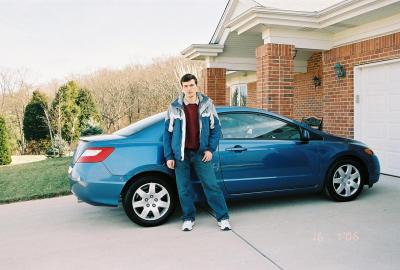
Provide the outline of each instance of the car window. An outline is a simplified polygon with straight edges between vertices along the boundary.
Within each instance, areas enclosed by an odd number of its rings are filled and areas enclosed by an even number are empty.
[[[276,140],[300,140],[300,133],[298,128],[294,125],[266,115],[251,113],[227,113],[223,114],[220,114],[220,117],[223,139],[253,139]]]
[[[166,112],[162,112],[155,115],[150,116],[121,129],[114,132],[113,134],[121,136],[130,136],[151,126],[156,124],[156,123],[161,121],[165,118]]]

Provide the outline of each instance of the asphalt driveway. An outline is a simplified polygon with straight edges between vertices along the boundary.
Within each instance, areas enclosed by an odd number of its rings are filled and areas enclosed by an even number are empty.
[[[221,232],[208,209],[199,207],[193,232],[180,232],[179,210],[164,226],[150,228],[142,228],[129,221],[122,208],[95,207],[82,203],[77,205],[75,197],[71,196],[2,205],[0,205],[0,269],[204,269],[363,269],[399,269],[400,265],[400,179],[382,175],[380,181],[371,189],[366,188],[356,201],[345,203],[335,203],[326,199],[320,195],[313,195],[256,200],[229,203],[233,231]]]

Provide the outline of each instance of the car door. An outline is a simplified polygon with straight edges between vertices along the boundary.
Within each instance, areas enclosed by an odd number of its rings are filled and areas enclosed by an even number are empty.
[[[220,166],[225,187],[229,194],[236,194],[300,188],[305,188],[315,185],[320,166],[319,163],[318,144],[301,141],[300,128],[296,125],[266,114],[249,112],[230,112],[220,114],[222,137],[219,144]]]
[[[200,201],[205,198],[205,197],[201,181],[199,179],[194,169],[192,169],[190,178],[191,178],[193,190],[194,192],[193,196],[195,201]],[[210,161],[214,170],[217,181],[218,184],[223,192],[223,193],[227,193],[224,184],[220,168],[220,164],[219,162],[220,160],[218,150],[213,153],[212,161]]]

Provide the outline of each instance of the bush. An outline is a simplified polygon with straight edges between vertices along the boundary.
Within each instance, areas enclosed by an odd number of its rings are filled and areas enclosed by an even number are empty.
[[[81,136],[83,136],[98,135],[103,133],[103,131],[101,127],[97,126],[90,126],[86,127],[83,131],[82,129]]]
[[[9,140],[8,134],[4,118],[0,116],[0,165],[6,165],[11,163],[11,154]]]
[[[41,140],[31,140],[27,142],[26,147],[26,152],[27,154],[38,155],[46,153],[47,149],[51,146],[51,143],[49,139],[45,139]]]
[[[79,117],[81,113],[80,108],[77,104],[76,100],[79,93],[79,87],[77,83],[73,81],[69,81],[58,89],[56,96],[52,103],[51,110],[51,118],[53,119],[55,127],[59,127],[62,129],[57,131],[56,133],[61,133],[62,138],[66,140],[68,143],[72,143],[78,139],[80,134],[80,126]]]
[[[47,97],[39,91],[34,91],[31,101],[27,105],[25,109],[24,117],[23,122],[23,127],[24,135],[27,141],[38,141],[49,138],[49,128],[46,120],[45,111],[48,107],[47,102]]]
[[[48,148],[46,152],[46,156],[51,157],[62,157],[67,155],[69,151],[69,147],[67,142],[59,136],[56,136],[54,139],[54,144]]]

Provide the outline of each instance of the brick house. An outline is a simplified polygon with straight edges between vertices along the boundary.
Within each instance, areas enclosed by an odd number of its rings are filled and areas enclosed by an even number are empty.
[[[261,108],[282,114],[298,120],[311,116],[323,118],[324,131],[338,135],[363,141],[372,147],[380,158],[383,173],[400,176],[400,1],[376,0],[315,1],[312,7],[302,6],[303,1],[294,1],[290,7],[285,7],[279,1],[261,0],[229,0],[227,5],[209,44],[192,44],[181,53],[189,59],[206,61],[207,68],[203,70],[200,84],[204,92],[212,98],[217,105],[235,105]],[[267,6],[270,2],[280,5],[273,8]]]

